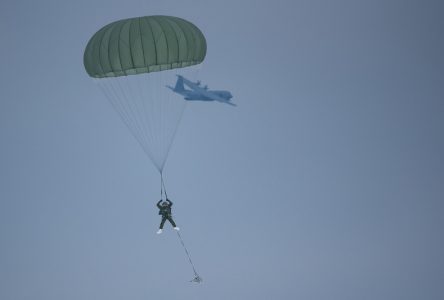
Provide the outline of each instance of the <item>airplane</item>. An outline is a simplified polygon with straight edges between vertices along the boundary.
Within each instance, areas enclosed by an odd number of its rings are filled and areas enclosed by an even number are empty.
[[[237,105],[233,103],[229,100],[233,97],[229,91],[225,91],[209,90],[207,84],[203,87],[200,86],[201,82],[199,81],[195,82],[195,83],[187,79],[180,75],[177,75],[178,78],[175,87],[166,86],[174,92],[183,96],[185,100],[192,101],[215,101],[228,104],[233,106]]]

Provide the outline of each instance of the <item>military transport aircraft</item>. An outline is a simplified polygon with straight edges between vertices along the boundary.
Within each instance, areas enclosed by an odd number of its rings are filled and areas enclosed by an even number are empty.
[[[228,91],[209,90],[207,86],[201,87],[200,82],[201,81],[193,82],[187,79],[180,75],[177,75],[177,81],[175,87],[167,86],[169,88],[173,91],[183,96],[185,100],[192,101],[215,101],[235,106],[237,105],[233,103],[229,100],[234,96]]]

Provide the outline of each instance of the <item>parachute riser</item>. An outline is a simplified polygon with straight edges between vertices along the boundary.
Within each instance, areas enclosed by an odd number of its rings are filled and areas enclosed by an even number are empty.
[[[164,173],[160,172],[161,182],[160,181],[161,187],[161,200],[163,200],[163,194],[165,194],[165,199],[168,199],[167,193],[165,185],[163,178],[163,174]]]

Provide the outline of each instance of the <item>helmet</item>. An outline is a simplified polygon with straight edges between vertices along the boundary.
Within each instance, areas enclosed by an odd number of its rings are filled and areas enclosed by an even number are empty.
[[[168,202],[164,201],[164,203],[163,201],[161,205],[163,206],[167,206],[170,204]]]

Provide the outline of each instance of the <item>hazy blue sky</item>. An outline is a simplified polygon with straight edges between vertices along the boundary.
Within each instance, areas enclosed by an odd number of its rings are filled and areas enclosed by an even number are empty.
[[[442,1],[408,0],[203,1],[27,0],[2,0],[0,4],[0,188],[0,300],[158,299],[268,300],[273,299],[422,299],[433,300],[444,299],[444,200],[444,5]],[[196,24],[207,37],[208,51],[200,79],[211,87],[231,90],[238,107],[212,103],[192,103],[187,108],[165,169],[169,195],[175,203],[174,214],[199,272],[206,281],[201,285],[191,284],[192,271],[174,232],[168,227],[160,237],[155,234],[159,220],[155,206],[159,196],[159,174],[83,68],[83,52],[89,38],[103,25],[122,18],[156,14],[180,16]]]

